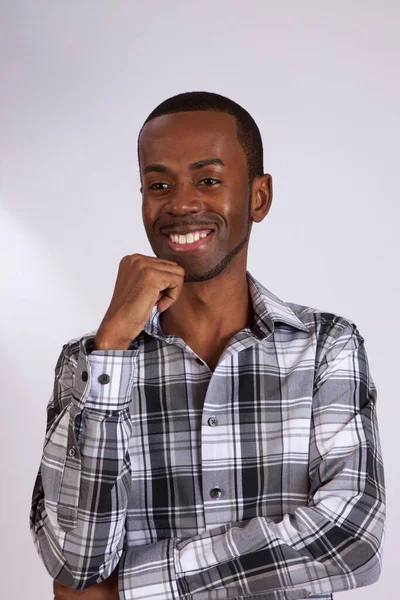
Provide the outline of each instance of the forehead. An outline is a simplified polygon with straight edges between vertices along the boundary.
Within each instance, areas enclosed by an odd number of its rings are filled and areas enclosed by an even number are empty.
[[[149,163],[174,163],[184,165],[197,160],[213,157],[221,158],[226,165],[238,167],[240,165],[246,168],[245,158],[243,149],[237,139],[237,128],[235,116],[215,111],[191,111],[187,112],[175,113],[154,118],[143,127],[139,141],[139,152],[140,164],[142,169]]]

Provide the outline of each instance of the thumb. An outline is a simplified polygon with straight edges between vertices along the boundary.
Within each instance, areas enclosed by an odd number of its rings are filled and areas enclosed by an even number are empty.
[[[157,310],[161,313],[168,309],[168,308],[174,304],[176,298],[172,298],[166,295],[165,295],[156,303],[157,307]]]

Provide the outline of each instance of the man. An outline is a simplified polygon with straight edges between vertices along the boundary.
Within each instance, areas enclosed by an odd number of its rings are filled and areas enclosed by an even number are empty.
[[[121,260],[111,303],[98,330],[65,343],[56,366],[54,391],[48,407],[48,426],[41,465],[33,494],[31,525],[36,545],[55,584],[56,599],[196,599],[249,598],[265,599],[332,598],[332,593],[374,583],[380,575],[384,526],[384,481],[375,406],[376,394],[362,337],[354,323],[337,315],[280,300],[246,271],[249,237],[253,224],[263,221],[273,201],[271,176],[263,173],[262,143],[258,127],[245,109],[221,95],[193,91],[166,100],[150,114],[139,135],[138,148],[144,226],[155,257],[132,254]]]

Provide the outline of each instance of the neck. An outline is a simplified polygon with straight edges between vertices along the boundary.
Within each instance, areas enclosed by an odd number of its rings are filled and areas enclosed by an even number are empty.
[[[160,321],[162,330],[165,335],[175,335],[182,338],[188,343],[205,343],[210,340],[213,344],[227,340],[240,330],[253,325],[254,313],[249,290],[245,267],[240,268],[225,269],[219,276],[207,281],[184,283],[182,291],[178,299],[168,310],[161,314]]]

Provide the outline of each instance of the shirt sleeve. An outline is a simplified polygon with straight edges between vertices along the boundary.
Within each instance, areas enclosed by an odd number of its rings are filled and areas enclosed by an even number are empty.
[[[161,541],[143,548],[132,548],[123,553],[120,565],[119,596],[125,600],[192,598],[196,600],[231,598],[261,594],[263,599],[287,600],[342,591],[374,583],[380,575],[384,534],[385,506],[384,477],[376,411],[376,389],[369,370],[364,342],[355,325],[346,325],[319,359],[316,371],[310,441],[309,462],[310,491],[308,505],[297,509],[276,522],[268,518],[259,517],[210,530],[190,539]]]
[[[31,530],[36,547],[50,575],[64,585],[77,589],[86,588],[107,578],[117,565],[123,551],[126,509],[131,489],[131,475],[128,448],[131,433],[130,402],[135,361],[138,350],[92,351],[94,336],[72,341],[64,345],[55,369],[54,389],[47,407],[47,425],[42,457],[33,492],[30,519]]]

